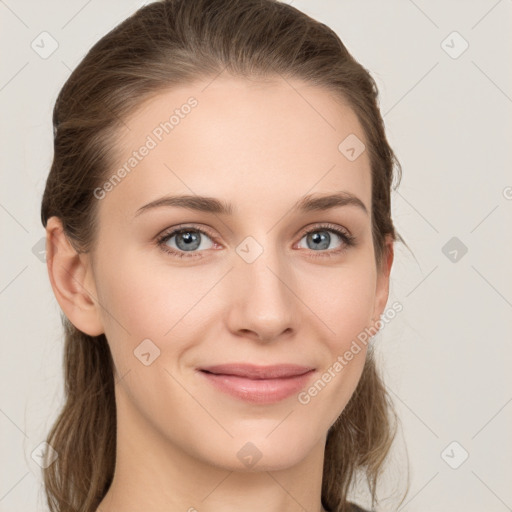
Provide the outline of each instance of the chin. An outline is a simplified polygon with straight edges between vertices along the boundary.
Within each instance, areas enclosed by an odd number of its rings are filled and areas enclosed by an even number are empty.
[[[275,471],[287,469],[301,462],[314,447],[318,440],[304,438],[304,433],[297,435],[289,430],[284,429],[278,434],[279,427],[269,435],[276,426],[275,421],[271,429],[262,429],[259,435],[253,428],[249,435],[235,437],[226,442],[224,450],[221,443],[215,445],[217,454],[208,454],[213,455],[214,465],[230,471],[243,472]]]

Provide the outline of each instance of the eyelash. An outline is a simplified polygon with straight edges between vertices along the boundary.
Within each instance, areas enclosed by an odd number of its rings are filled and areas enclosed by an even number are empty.
[[[306,235],[320,231],[328,231],[333,232],[340,237],[343,242],[343,246],[339,248],[326,251],[310,251],[318,254],[310,255],[315,258],[321,258],[337,256],[347,250],[347,249],[356,245],[356,238],[348,233],[333,225],[329,224],[322,224],[311,229],[302,231],[300,235],[300,240]],[[196,231],[211,238],[215,243],[215,237],[205,229],[190,225],[176,227],[172,231],[164,233],[158,237],[156,243],[163,251],[179,258],[199,258],[204,257],[198,255],[203,251],[193,252],[188,253],[184,251],[177,251],[166,245],[166,242],[175,235],[189,231]]]

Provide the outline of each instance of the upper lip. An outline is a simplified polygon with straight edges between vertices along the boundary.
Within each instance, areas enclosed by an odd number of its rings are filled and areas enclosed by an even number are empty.
[[[205,371],[216,374],[239,376],[252,379],[260,379],[283,378],[302,375],[314,369],[313,367],[304,366],[292,364],[284,364],[268,366],[261,366],[243,363],[236,363],[232,364],[224,364],[205,367],[200,368],[201,371]]]

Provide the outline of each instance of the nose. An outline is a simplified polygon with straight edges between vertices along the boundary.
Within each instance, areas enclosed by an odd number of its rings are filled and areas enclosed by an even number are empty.
[[[232,333],[268,343],[286,336],[290,336],[298,330],[300,319],[300,302],[294,293],[293,273],[282,258],[280,259],[267,248],[256,260],[250,263],[241,258],[236,261],[234,270],[230,273],[229,298],[228,326]]]

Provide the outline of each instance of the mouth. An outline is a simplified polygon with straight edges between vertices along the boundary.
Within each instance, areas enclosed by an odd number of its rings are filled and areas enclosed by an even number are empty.
[[[228,365],[218,365],[199,369],[199,371],[215,389],[238,399],[255,404],[269,404],[281,401],[297,393],[304,387],[315,372],[315,368],[296,365],[259,366],[243,364],[232,364]]]

